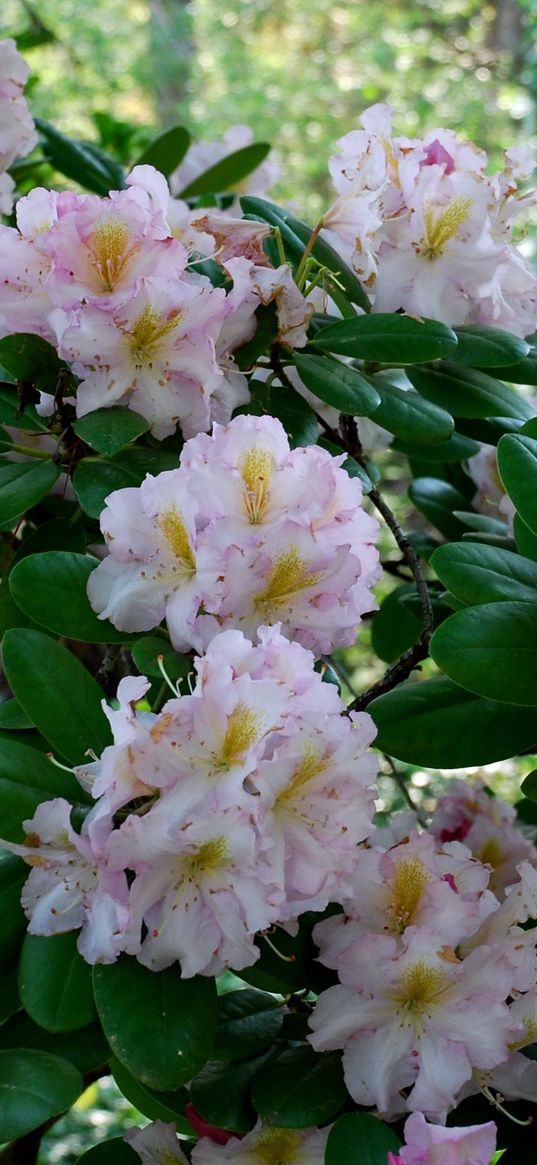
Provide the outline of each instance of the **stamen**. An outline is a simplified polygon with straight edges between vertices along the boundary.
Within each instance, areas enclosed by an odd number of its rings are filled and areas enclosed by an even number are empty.
[[[296,961],[296,955],[285,956],[279,951],[268,936],[269,933],[274,933],[275,929],[276,928],[272,927],[267,931],[259,931],[260,936],[264,938],[269,947],[278,958],[285,962],[292,963]]]
[[[164,656],[160,653],[157,657],[157,664],[164,680],[176,698],[180,696],[180,691],[179,686],[174,684],[170,678],[164,666]]]
[[[48,760],[57,768],[71,774],[75,774],[75,769],[67,766],[63,764],[57,760],[52,752],[48,752],[46,755]]]

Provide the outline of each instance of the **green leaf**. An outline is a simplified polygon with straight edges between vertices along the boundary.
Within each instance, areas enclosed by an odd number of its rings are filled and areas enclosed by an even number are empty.
[[[26,616],[21,612],[19,607],[15,603],[10,594],[8,581],[6,577],[0,582],[0,638],[8,628],[15,627],[25,627],[29,622]]]
[[[375,313],[368,316],[357,316],[330,324],[317,332],[312,342],[320,347],[344,356],[400,365],[436,360],[449,354],[457,345],[456,334],[445,325],[433,320],[419,320],[413,317],[394,313]]]
[[[523,779],[521,786],[521,792],[533,802],[537,802],[537,770],[533,770]]]
[[[386,1165],[388,1152],[397,1154],[400,1147],[400,1140],[392,1129],[381,1120],[369,1113],[353,1112],[345,1114],[336,1121],[329,1133],[325,1153],[325,1165]]]
[[[101,195],[107,195],[111,188],[120,189],[124,187],[124,173],[119,164],[88,143],[76,141],[67,137],[47,122],[40,118],[36,118],[35,123],[43,140],[43,150],[50,163],[58,172],[75,181],[85,189]]]
[[[421,620],[400,601],[405,596],[417,593],[413,583],[403,583],[388,595],[383,601],[378,612],[374,614],[372,623],[371,640],[373,650],[378,657],[388,663],[393,662],[418,640],[421,630]]]
[[[537,714],[527,708],[519,708],[478,697],[443,677],[434,677],[424,681],[407,683],[371,702],[367,708],[379,729],[374,745],[387,754],[405,762],[431,768],[454,768],[486,764],[513,756],[537,745]]]
[[[188,150],[191,140],[191,135],[184,126],[176,126],[165,132],[148,145],[134,165],[152,165],[167,178],[177,168]]]
[[[120,1090],[129,1102],[152,1121],[158,1120],[175,1123],[177,1130],[188,1135],[192,1135],[193,1131],[191,1124],[184,1116],[185,1105],[189,1102],[189,1092],[184,1088],[171,1092],[156,1091],[148,1088],[135,1079],[119,1061],[113,1056],[110,1061],[110,1069]]]
[[[350,415],[370,416],[381,403],[381,398],[377,390],[360,372],[330,358],[307,355],[296,352],[293,357],[299,375],[305,386],[324,402],[336,408],[341,412]]]
[[[333,1053],[317,1054],[307,1045],[286,1050],[257,1075],[252,1085],[252,1101],[261,1118],[270,1124],[284,1127],[301,1128],[325,1123],[333,1119],[348,1101],[348,1094],[344,1083],[340,1053]]]
[[[537,349],[532,346],[528,355],[518,363],[512,365],[500,367],[496,369],[490,369],[491,374],[509,382],[526,385],[537,385]]]
[[[524,421],[534,415],[531,405],[519,394],[491,376],[479,371],[464,369],[454,364],[444,362],[434,367],[408,369],[407,375],[418,392],[426,399],[447,409],[456,417],[469,418],[508,417]]]
[[[517,435],[507,435],[501,438],[498,447],[498,468],[503,483],[521,518],[533,533],[537,535],[537,440],[530,437]]]
[[[186,980],[180,978],[178,966],[173,966],[156,974],[131,958],[123,956],[114,965],[96,966],[93,973],[96,1004],[105,1034],[116,1057],[141,1083],[158,1090],[171,1091],[179,1088],[193,1077],[206,1061],[213,1041],[216,1025],[216,993],[214,979],[200,976]]]
[[[76,945],[78,935],[72,932],[43,937],[27,933],[22,948],[19,969],[19,988],[21,1001],[31,1018],[40,1026],[52,1032],[70,1031],[87,1026],[96,1018],[90,967],[78,952]]]
[[[519,363],[530,351],[530,345],[524,340],[508,332],[493,328],[483,327],[464,326],[455,329],[459,345],[451,356],[451,361],[475,368],[485,367],[498,368]]]
[[[272,994],[251,989],[230,992],[219,997],[218,1004],[218,1025],[214,1045],[211,1052],[212,1058],[216,1060],[237,1060],[254,1055],[270,1045],[278,1036],[282,1026],[283,1016],[281,1007]]]
[[[99,755],[111,741],[110,729],[101,707],[102,691],[96,681],[73,654],[42,632],[24,628],[6,631],[3,643],[4,664],[10,687],[29,717],[53,748],[74,764],[81,764],[89,748]]]
[[[24,1049],[0,1051],[0,1143],[17,1139],[37,1128],[51,1117],[58,1115],[70,1107],[82,1092],[84,1087],[81,1075],[73,1065],[59,1057],[35,1050]]]
[[[374,383],[382,401],[372,416],[372,420],[403,440],[426,445],[446,442],[451,436],[454,426],[453,418],[446,410],[424,401],[416,391],[402,389],[381,377],[375,377]]]
[[[244,215],[258,218],[279,230],[286,251],[295,269],[301,261],[305,248],[309,243],[314,229],[289,212],[263,199],[251,196],[241,197],[241,207]],[[339,288],[335,282],[330,287],[330,294],[337,306],[344,309],[345,300],[341,301],[340,288],[351,303],[357,304],[367,313],[371,311],[371,304],[367,295],[356,275],[344,262],[341,257],[324,238],[318,236],[311,250],[312,256],[325,268],[336,275]]]
[[[18,953],[23,937],[26,932],[27,922],[20,901],[22,888],[28,877],[29,871],[28,866],[19,858],[9,855],[3,857],[0,849],[0,916],[2,920],[2,926],[0,930],[0,961],[4,961]]]
[[[431,641],[431,656],[437,664],[455,683],[486,698],[516,705],[537,706],[537,688],[535,681],[537,666],[537,603],[506,601],[467,608],[452,615],[436,630]]]
[[[92,800],[80,787],[74,776],[54,766],[43,753],[17,740],[2,737],[0,751],[0,801],[1,833],[5,839],[19,844],[24,838],[23,820],[32,818],[40,802],[56,797],[61,797],[83,804],[91,804]]]
[[[264,161],[271,149],[270,144],[259,142],[244,147],[229,154],[197,177],[179,192],[179,198],[188,199],[208,193],[221,193],[231,189],[239,184]]]
[[[90,413],[76,421],[73,426],[74,430],[80,438],[98,452],[110,456],[114,455],[149,429],[150,423],[144,417],[130,409],[117,406],[102,408]]]
[[[446,538],[456,540],[460,539],[466,528],[464,524],[454,516],[453,510],[462,510],[466,508],[467,500],[462,494],[447,482],[435,477],[421,477],[412,482],[409,488],[409,496],[417,507]]]
[[[23,411],[19,413],[19,402],[18,395],[15,385],[11,387],[4,384],[0,386],[0,421],[2,425],[13,427],[19,430],[35,433],[49,433],[46,419],[39,417],[33,405],[26,405]],[[27,338],[18,336],[14,338],[18,340]],[[9,374],[4,371],[5,376]]]
[[[34,622],[67,638],[90,643],[120,643],[134,641],[136,636],[131,633],[118,631],[106,620],[99,620],[89,603],[86,590],[89,576],[98,565],[98,559],[69,552],[51,551],[26,557],[14,567],[9,578],[12,595],[18,605]]]
[[[404,454],[411,459],[419,459],[424,462],[431,462],[441,464],[448,464],[466,460],[475,455],[480,449],[480,443],[455,431],[448,440],[434,445],[415,444],[396,439],[392,445],[393,449]]]
[[[169,642],[166,638],[157,636],[147,636],[137,640],[131,648],[132,658],[139,672],[144,675],[162,679],[162,673],[158,664],[158,657],[162,656],[162,662],[166,672],[170,679],[175,680],[183,678],[193,671],[193,664],[191,656],[178,654],[170,647]]]
[[[42,460],[36,463],[4,463],[0,468],[0,525],[4,527],[16,520],[48,494],[60,475],[60,468],[51,460]]]
[[[45,391],[55,392],[60,371],[66,368],[65,363],[60,360],[54,347],[42,338],[32,333],[17,333],[0,339],[0,365],[17,381],[27,381]],[[29,427],[24,422],[26,418],[23,414],[15,423],[24,428]],[[41,418],[36,424],[37,429],[46,429],[46,423]],[[33,408],[31,412],[32,420],[38,416]],[[3,423],[11,423],[7,417],[2,417]]]
[[[24,711],[16,699],[12,698],[0,703],[0,729],[5,730],[26,730],[34,727]]]
[[[81,1154],[77,1159],[76,1165],[140,1165],[140,1156],[120,1135],[107,1140],[99,1142]]]
[[[250,1099],[251,1082],[263,1066],[275,1057],[276,1053],[274,1048],[252,1059],[234,1062],[232,1066],[228,1063],[207,1063],[198,1076],[191,1083],[191,1099],[196,1108],[208,1123],[238,1133],[247,1133],[256,1123],[256,1115]]]
[[[85,457],[77,466],[73,480],[73,485],[78,501],[83,509],[90,517],[98,518],[104,508],[107,495],[118,489],[140,485],[148,472],[156,475],[164,470],[178,468],[178,456],[161,449],[157,451],[135,447],[123,451],[110,459]]]
[[[535,602],[537,595],[537,564],[512,552],[467,541],[463,543],[442,546],[432,555],[431,564],[442,582],[455,596],[470,606],[498,601],[513,600]]]
[[[517,550],[522,555],[534,561],[537,561],[537,534],[534,534],[522,520],[519,515],[515,513],[514,520],[514,533]]]

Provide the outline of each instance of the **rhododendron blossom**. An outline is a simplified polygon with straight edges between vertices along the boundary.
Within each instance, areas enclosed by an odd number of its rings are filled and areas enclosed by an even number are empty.
[[[197,679],[191,694],[171,698],[158,714],[132,710],[148,689],[145,677],[125,677],[118,689],[119,708],[106,711],[115,740],[99,758],[76,768],[75,775],[96,800],[78,837],[69,826],[67,801],[44,802],[27,828],[26,844],[5,847],[38,863],[22,893],[33,933],[46,934],[83,927],[79,948],[89,962],[113,961],[120,951],[134,955],[145,965],[157,971],[179,960],[183,977],[219,974],[228,967],[249,967],[260,955],[254,936],[275,924],[294,920],[306,909],[321,909],[349,893],[348,878],[360,843],[371,830],[376,764],[368,749],[375,726],[366,713],[347,719],[338,692],[314,671],[314,656],[273,629],[261,628],[258,646],[232,630],[215,637],[206,655],[196,663]],[[310,867],[321,843],[327,847],[320,864]],[[65,839],[50,850],[58,835]]]
[[[426,1122],[422,1113],[416,1112],[409,1116],[404,1127],[405,1143],[396,1154],[388,1152],[388,1165],[489,1165],[495,1150],[497,1130],[493,1121],[480,1125],[448,1128]]]
[[[280,622],[286,633],[319,655],[337,645],[353,642],[360,616],[374,605],[369,588],[378,576],[378,554],[373,544],[378,526],[362,509],[361,486],[341,468],[341,461],[315,445],[291,450],[282,425],[271,417],[237,417],[225,428],[215,425],[212,436],[200,435],[184,445],[179,469],[146,478],[140,489],[124,489],[109,495],[100,522],[110,553],[91,575],[87,590],[94,610],[123,630],[150,630],[165,617],[175,648],[204,648],[218,629],[236,626],[253,637],[259,625]]]
[[[376,104],[361,116],[362,129],[352,131],[337,142],[341,153],[332,156],[329,169],[339,197],[322,219],[332,242],[353,265],[370,290],[375,311],[390,312],[401,310],[439,320],[452,325],[483,324],[506,329],[522,337],[534,332],[537,320],[537,280],[521,254],[512,245],[512,227],[517,216],[536,200],[537,194],[520,194],[518,186],[532,170],[528,157],[507,153],[504,171],[488,177],[484,172],[488,158],[470,142],[460,142],[451,130],[434,129],[423,140],[392,136],[390,107]]]
[[[0,214],[9,214],[12,208],[15,183],[7,171],[16,158],[25,157],[37,144],[37,136],[33,120],[22,92],[28,78],[29,68],[18,52],[15,40],[9,38],[0,40]]]
[[[259,1120],[254,1128],[242,1138],[232,1137],[223,1145],[216,1145],[210,1138],[204,1137],[197,1142],[192,1151],[192,1165],[225,1165],[226,1162],[238,1165],[324,1165],[326,1144],[330,1128],[286,1128],[271,1126]]]

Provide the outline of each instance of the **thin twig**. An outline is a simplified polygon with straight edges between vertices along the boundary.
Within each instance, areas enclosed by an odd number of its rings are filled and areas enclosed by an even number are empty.
[[[368,495],[390,530],[411,572],[415,582],[420,602],[422,626],[422,631],[416,643],[388,668],[383,677],[353,702],[348,711],[364,710],[374,698],[391,690],[406,678],[417,665],[428,656],[429,645],[434,627],[434,615],[428,586],[417,555],[377,487],[372,485]],[[342,415],[340,419],[341,431],[346,450],[365,469],[365,457],[354,418]]]
[[[389,767],[392,775],[404,799],[416,817],[420,825],[425,829],[427,825],[426,819],[422,816],[420,811],[413,801],[405,781],[403,777],[396,767],[391,757],[384,753],[383,756]]]

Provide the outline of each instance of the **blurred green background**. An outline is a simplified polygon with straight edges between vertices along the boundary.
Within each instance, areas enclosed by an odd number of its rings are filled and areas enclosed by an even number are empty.
[[[164,129],[183,122],[197,136],[214,141],[233,122],[254,125],[257,138],[273,141],[285,173],[276,192],[279,199],[292,199],[301,212],[316,215],[329,199],[325,165],[337,138],[356,126],[360,111],[376,101],[388,101],[396,108],[395,131],[412,135],[437,125],[449,125],[480,142],[498,162],[501,150],[518,139],[537,141],[537,0],[413,0],[250,0],[3,0],[0,15],[0,35],[16,35],[33,71],[32,109],[65,131],[97,138],[94,115],[105,111],[120,121]]]

